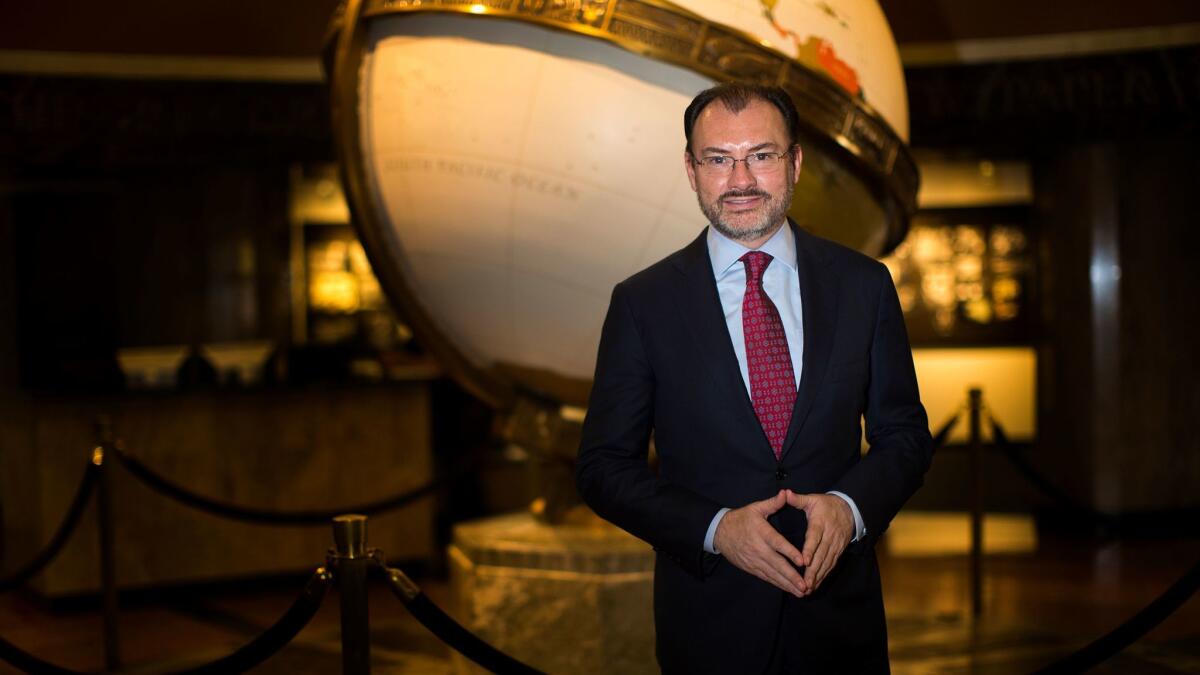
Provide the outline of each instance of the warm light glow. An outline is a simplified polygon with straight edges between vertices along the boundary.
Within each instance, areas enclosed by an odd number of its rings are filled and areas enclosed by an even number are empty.
[[[1022,306],[1022,278],[1026,275],[1030,260],[1027,237],[1018,227],[1010,225],[967,225],[945,226],[915,225],[906,240],[884,261],[896,285],[902,308],[907,315],[920,311],[919,322],[930,321],[934,333],[940,336],[954,336],[959,330],[1001,322],[1009,322],[1020,318]]]
[[[483,14],[486,10],[485,6],[481,4],[472,4],[469,9],[470,13],[477,14]]]
[[[339,183],[334,172],[326,172],[314,177],[306,176],[298,171],[294,174],[290,199],[290,209],[293,222],[300,223],[349,223],[350,214]]]
[[[894,556],[964,555],[970,551],[970,515],[964,512],[932,512],[904,511],[894,518],[885,537],[888,554]],[[983,549],[985,553],[1031,553],[1037,550],[1037,535],[1032,516],[1025,514],[1008,514],[986,513],[983,524]]]
[[[310,304],[313,309],[321,311],[353,313],[359,309],[359,298],[358,279],[350,272],[320,272],[312,275],[310,282]]]
[[[1030,168],[1027,162],[980,160],[951,160],[934,157],[918,158],[921,175],[921,183],[918,195],[918,203],[922,209],[986,206],[1013,204],[1029,204],[1032,200],[1032,181]]]
[[[922,401],[928,413],[931,428],[935,431],[966,404],[968,388],[979,386],[983,391],[983,402],[987,409],[999,421],[1011,440],[1029,440],[1035,436],[1036,386],[1036,354],[1033,348],[1022,347],[996,348],[913,349],[913,355]],[[964,415],[948,441],[952,443],[964,443],[968,437],[968,420]],[[990,427],[984,417],[984,439],[991,439]]]
[[[309,304],[314,310],[338,313],[349,313],[383,306],[385,301],[377,280],[373,273],[361,243],[354,241],[335,240],[313,245],[309,252]]]

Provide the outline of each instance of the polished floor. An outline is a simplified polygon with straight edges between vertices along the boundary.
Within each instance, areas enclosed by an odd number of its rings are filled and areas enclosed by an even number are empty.
[[[1133,540],[1119,541],[1043,538],[1032,553],[991,555],[986,559],[983,617],[971,620],[966,556],[954,555],[880,555],[888,613],[893,671],[899,675],[1028,673],[1075,650],[1117,626],[1141,609],[1200,559],[1200,540]],[[249,640],[273,622],[292,601],[302,579],[277,579],[264,582],[136,594],[123,598],[120,626],[122,658],[128,673],[152,673],[173,670],[215,659]],[[76,670],[99,670],[103,664],[100,616],[93,601],[48,604],[21,592],[0,596],[0,636],[25,650],[54,663]],[[407,614],[402,604],[380,585],[371,597],[373,673],[449,673],[452,669],[447,649]],[[1200,673],[1200,599],[1194,597],[1146,637],[1093,671],[1097,673]],[[338,609],[337,595],[330,593],[317,617],[289,646],[254,671],[261,673],[340,673]],[[435,601],[446,601],[445,582],[430,576],[421,585]],[[0,663],[0,673],[17,672]]]

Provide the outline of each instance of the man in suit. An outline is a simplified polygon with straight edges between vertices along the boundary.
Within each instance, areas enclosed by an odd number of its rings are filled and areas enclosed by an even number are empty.
[[[786,216],[801,166],[797,111],[787,94],[779,88],[726,84],[701,92],[686,110],[684,168],[710,226],[690,245],[615,286],[606,318],[578,462],[578,487],[586,502],[601,516],[653,545],[657,552],[654,597],[658,661],[667,673],[888,672],[887,642],[874,542],[922,481],[933,451],[925,412],[920,402],[903,318],[889,273],[880,262],[800,230]],[[646,463],[651,435],[659,458],[657,472]],[[866,424],[869,453],[860,454],[862,419]]]

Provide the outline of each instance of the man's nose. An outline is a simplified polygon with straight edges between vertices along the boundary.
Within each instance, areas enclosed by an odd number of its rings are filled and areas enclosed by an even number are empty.
[[[728,182],[728,187],[739,188],[744,188],[753,187],[756,183],[756,178],[753,173],[749,170],[748,164],[743,160],[739,160],[734,163]]]

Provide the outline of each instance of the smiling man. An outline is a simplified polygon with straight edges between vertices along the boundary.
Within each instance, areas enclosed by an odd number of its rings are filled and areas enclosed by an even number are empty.
[[[685,110],[684,168],[709,225],[690,245],[617,285],[606,317],[578,463],[578,486],[585,500],[600,515],[653,545],[657,553],[654,596],[658,663],[667,673],[888,673],[886,631],[874,542],[922,481],[933,452],[925,412],[919,400],[909,345],[893,283],[883,264],[797,228],[786,216],[802,164],[797,110],[784,90],[726,83],[700,93]],[[646,462],[652,434],[659,459],[657,473]],[[866,420],[869,453],[860,453],[861,420]]]

